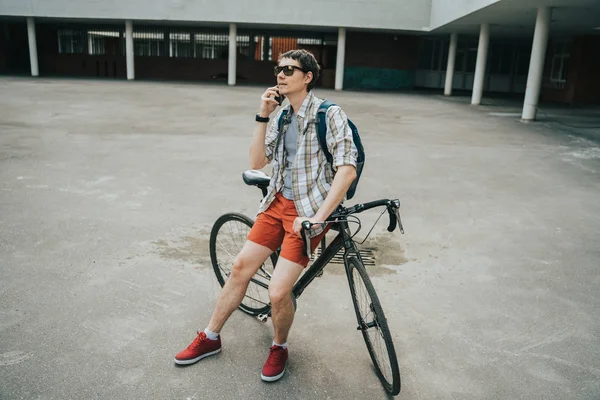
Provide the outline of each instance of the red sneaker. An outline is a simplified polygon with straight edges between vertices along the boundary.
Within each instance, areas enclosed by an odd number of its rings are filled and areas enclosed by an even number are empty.
[[[288,357],[288,350],[280,346],[273,345],[270,349],[269,357],[267,359],[262,370],[261,376],[261,380],[270,382],[275,381],[279,379],[283,376],[285,372],[285,368]]]
[[[196,338],[187,348],[176,355],[174,360],[177,365],[187,365],[195,363],[204,358],[217,353],[221,351],[221,340],[220,336],[215,340],[209,340],[204,332],[197,332],[198,336]]]

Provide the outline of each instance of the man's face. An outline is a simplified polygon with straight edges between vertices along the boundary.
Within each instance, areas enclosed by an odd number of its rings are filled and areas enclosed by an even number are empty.
[[[279,67],[285,67],[290,66],[295,67],[291,76],[287,76],[283,70],[277,74],[277,81],[280,93],[284,95],[305,91],[308,84],[312,78],[312,72],[302,72],[300,63],[298,61],[288,58],[282,58],[279,63]]]

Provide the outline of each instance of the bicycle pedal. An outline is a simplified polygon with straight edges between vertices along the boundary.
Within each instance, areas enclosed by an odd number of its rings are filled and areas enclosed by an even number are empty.
[[[260,322],[265,323],[266,323],[268,319],[268,315],[266,314],[260,314],[256,317]]]

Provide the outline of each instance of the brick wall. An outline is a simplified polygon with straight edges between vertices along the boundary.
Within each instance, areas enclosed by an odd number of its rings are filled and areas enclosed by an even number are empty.
[[[573,102],[578,103],[589,103],[600,104],[600,36],[589,36],[580,38],[576,41],[578,49],[578,54],[576,70],[576,80],[573,98]]]
[[[569,57],[566,81],[563,88],[555,88],[556,85],[550,82],[546,79],[539,98],[543,101],[573,104],[581,104],[600,103],[600,53],[598,50],[600,47],[600,36],[585,36],[575,38],[572,42],[569,48]],[[551,73],[554,50],[552,40],[548,45],[548,50],[545,62],[544,77],[549,77]]]

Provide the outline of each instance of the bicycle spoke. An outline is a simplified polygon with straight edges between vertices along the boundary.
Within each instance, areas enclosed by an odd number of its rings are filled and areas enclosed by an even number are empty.
[[[392,382],[393,378],[393,373],[386,346],[385,341],[381,332],[381,328],[378,322],[375,314],[370,296],[358,271],[355,268],[353,271],[356,295],[360,310],[361,319],[361,329],[365,330],[369,341],[376,356],[380,371],[388,382]]]
[[[221,240],[217,239],[217,241],[221,249],[227,253],[230,257],[231,259],[235,259],[235,256],[231,253],[228,250],[228,246],[224,245]]]
[[[265,302],[259,299],[254,298],[246,294],[245,297],[256,302],[265,306],[269,304],[270,303],[265,303]]]
[[[252,221],[243,215],[233,213],[224,215],[216,224],[216,229],[211,235],[211,257],[215,270],[219,271],[218,275],[222,278],[221,284],[224,285],[226,281],[230,278],[234,263],[237,256],[242,249],[246,242],[248,234],[252,226]],[[256,272],[249,282],[245,295],[240,306],[243,311],[255,315],[263,310],[264,308],[269,306],[268,286],[273,268],[271,264],[266,264],[272,259],[268,259]]]

